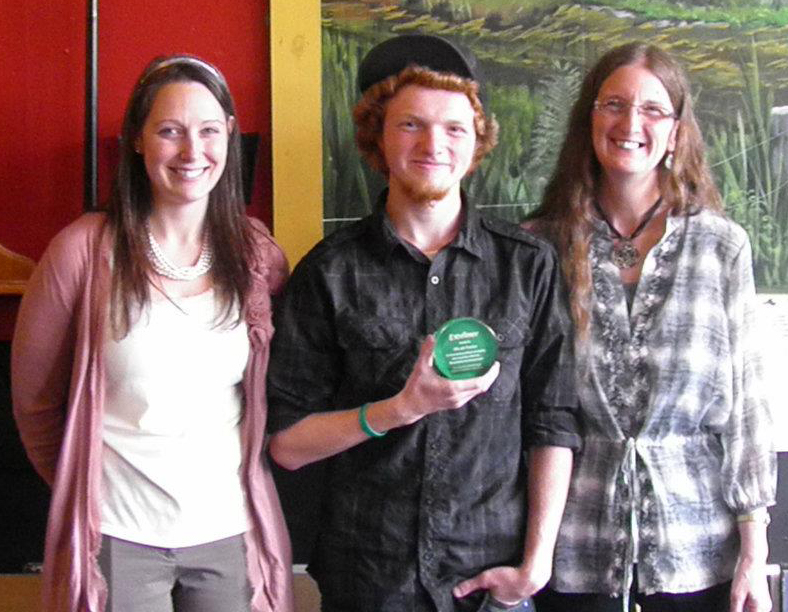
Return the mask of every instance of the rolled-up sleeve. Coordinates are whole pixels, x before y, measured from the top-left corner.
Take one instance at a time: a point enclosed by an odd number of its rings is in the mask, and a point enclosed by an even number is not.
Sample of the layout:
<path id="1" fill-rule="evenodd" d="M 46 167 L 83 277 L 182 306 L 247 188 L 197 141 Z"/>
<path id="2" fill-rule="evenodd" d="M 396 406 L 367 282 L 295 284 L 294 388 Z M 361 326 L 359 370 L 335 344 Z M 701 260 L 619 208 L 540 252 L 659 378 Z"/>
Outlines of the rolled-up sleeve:
<path id="1" fill-rule="evenodd" d="M 552 250 L 545 249 L 544 255 L 539 262 L 540 274 L 534 274 L 532 332 L 533 338 L 523 358 L 521 375 L 526 428 L 523 434 L 529 446 L 559 446 L 579 450 L 582 444 L 577 413 L 578 407 L 574 353 L 573 331 L 567 305 L 566 294 L 555 256 Z"/>

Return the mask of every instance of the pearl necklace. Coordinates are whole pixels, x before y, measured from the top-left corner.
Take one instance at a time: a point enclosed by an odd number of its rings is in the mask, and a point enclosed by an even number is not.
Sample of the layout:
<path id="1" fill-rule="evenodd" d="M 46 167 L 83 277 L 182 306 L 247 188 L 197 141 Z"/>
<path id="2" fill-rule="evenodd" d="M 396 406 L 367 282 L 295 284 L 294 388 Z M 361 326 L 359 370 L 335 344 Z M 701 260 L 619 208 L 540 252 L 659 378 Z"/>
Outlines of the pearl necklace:
<path id="1" fill-rule="evenodd" d="M 173 280 L 188 281 L 196 279 L 209 271 L 213 262 L 213 250 L 211 246 L 207 229 L 204 235 L 200 254 L 196 263 L 191 266 L 177 266 L 170 262 L 153 236 L 150 225 L 146 224 L 148 240 L 148 247 L 147 252 L 150 264 L 157 273 Z"/>
<path id="2" fill-rule="evenodd" d="M 598 202 L 594 200 L 594 205 L 599 215 L 611 231 L 618 242 L 614 242 L 611 258 L 614 264 L 620 269 L 628 269 L 633 267 L 641 259 L 642 255 L 633 242 L 647 226 L 654 216 L 662 201 L 661 196 L 644 215 L 640 223 L 634 231 L 628 236 L 623 236 L 613 225 L 605 214 Z"/>

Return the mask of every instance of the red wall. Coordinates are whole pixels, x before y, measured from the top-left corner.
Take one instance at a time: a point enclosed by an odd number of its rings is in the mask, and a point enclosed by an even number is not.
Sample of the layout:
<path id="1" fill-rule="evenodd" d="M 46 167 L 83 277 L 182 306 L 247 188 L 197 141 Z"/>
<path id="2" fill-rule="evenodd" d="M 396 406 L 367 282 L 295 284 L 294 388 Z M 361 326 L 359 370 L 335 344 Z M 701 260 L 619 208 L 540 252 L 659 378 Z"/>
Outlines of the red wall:
<path id="1" fill-rule="evenodd" d="M 86 0 L 28 0 L 24 2 L 2 2 L 0 16 L 0 62 L 5 76 L 0 96 L 0 244 L 37 260 L 54 234 L 83 211 L 83 162 Z M 194 53 L 216 64 L 224 72 L 236 101 L 240 125 L 243 132 L 260 132 L 262 140 L 253 199 L 249 212 L 270 222 L 270 95 L 268 39 L 268 0 L 130 0 L 126 2 L 99 2 L 99 188 L 101 201 L 108 195 L 117 136 L 127 98 L 143 66 L 156 55 L 183 52 Z M 9 338 L 17 299 L 0 297 L 0 341 Z"/>

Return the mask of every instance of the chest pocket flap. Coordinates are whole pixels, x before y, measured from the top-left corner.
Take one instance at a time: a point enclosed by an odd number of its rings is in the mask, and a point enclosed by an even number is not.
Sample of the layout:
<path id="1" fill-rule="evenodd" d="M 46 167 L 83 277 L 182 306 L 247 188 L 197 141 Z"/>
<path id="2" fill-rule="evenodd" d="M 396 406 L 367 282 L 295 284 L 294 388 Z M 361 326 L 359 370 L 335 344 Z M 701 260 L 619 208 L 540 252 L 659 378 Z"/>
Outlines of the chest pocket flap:
<path id="1" fill-rule="evenodd" d="M 519 388 L 521 364 L 525 346 L 530 340 L 532 335 L 524 317 L 493 319 L 488 323 L 495 333 L 498 343 L 498 360 L 501 365 L 501 370 L 499 375 L 489 392 L 496 401 L 509 401 Z"/>

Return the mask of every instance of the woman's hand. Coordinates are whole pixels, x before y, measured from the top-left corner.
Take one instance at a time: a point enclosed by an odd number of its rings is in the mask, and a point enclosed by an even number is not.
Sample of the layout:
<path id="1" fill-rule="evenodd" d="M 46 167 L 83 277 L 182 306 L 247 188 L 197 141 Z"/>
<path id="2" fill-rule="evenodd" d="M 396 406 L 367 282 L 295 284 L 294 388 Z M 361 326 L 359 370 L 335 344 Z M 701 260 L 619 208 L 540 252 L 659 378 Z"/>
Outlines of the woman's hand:
<path id="1" fill-rule="evenodd" d="M 772 609 L 772 605 L 766 575 L 766 560 L 768 556 L 767 528 L 768 520 L 767 509 L 763 508 L 753 512 L 752 514 L 762 513 L 766 520 L 746 520 L 738 522 L 738 527 L 740 539 L 740 551 L 732 582 L 730 612 L 768 612 Z"/>
<path id="2" fill-rule="evenodd" d="M 735 571 L 732 583 L 730 612 L 768 612 L 773 608 L 768 587 L 765 563 L 740 558 Z"/>

